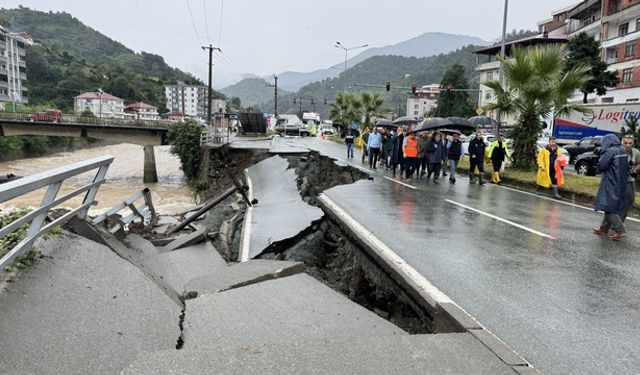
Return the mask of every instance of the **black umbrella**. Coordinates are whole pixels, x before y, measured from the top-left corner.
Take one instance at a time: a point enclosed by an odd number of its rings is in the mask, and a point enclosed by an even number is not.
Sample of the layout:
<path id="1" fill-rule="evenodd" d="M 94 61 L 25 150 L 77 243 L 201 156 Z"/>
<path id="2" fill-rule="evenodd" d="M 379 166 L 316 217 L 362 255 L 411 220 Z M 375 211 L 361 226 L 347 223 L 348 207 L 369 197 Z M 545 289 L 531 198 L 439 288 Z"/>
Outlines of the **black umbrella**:
<path id="1" fill-rule="evenodd" d="M 395 125 L 391 120 L 385 119 L 380 119 L 382 120 L 378 120 L 375 125 L 376 127 L 389 128 L 397 128 L 398 126 L 399 125 Z"/>
<path id="2" fill-rule="evenodd" d="M 451 123 L 457 126 L 465 126 L 469 129 L 475 129 L 475 126 L 468 120 L 464 118 L 458 117 L 448 117 L 447 120 L 451 121 Z"/>
<path id="3" fill-rule="evenodd" d="M 483 127 L 490 125 L 491 127 L 495 127 L 497 125 L 497 121 L 494 119 L 490 117 L 484 116 L 475 116 L 468 119 L 469 123 L 471 123 L 476 128 L 480 126 Z"/>
<path id="4" fill-rule="evenodd" d="M 434 117 L 424 122 L 418 126 L 415 130 L 416 132 L 432 130 L 436 130 L 446 128 L 451 128 L 453 125 L 453 123 L 447 119 L 439 117 Z"/>
<path id="5" fill-rule="evenodd" d="M 419 122 L 413 117 L 407 116 L 403 116 L 398 118 L 393 121 L 393 124 L 398 125 L 409 125 Z"/>
<path id="6" fill-rule="evenodd" d="M 440 129 L 439 132 L 445 134 L 450 135 L 454 134 L 458 134 L 460 135 L 462 134 L 461 131 L 452 129 Z"/>

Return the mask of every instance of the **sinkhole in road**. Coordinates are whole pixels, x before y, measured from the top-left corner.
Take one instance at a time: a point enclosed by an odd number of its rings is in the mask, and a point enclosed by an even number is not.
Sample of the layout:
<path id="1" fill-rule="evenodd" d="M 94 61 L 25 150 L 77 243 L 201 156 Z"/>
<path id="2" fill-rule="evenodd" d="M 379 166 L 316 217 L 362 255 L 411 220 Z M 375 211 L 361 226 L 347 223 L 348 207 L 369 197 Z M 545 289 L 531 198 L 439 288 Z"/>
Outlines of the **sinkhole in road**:
<path id="1" fill-rule="evenodd" d="M 307 273 L 364 307 L 396 325 L 411 334 L 435 333 L 435 319 L 401 287 L 363 248 L 360 243 L 327 214 L 323 219 L 314 223 L 306 230 L 293 238 L 272 244 L 260 257 L 266 259 L 297 261 L 304 263 Z M 339 165 L 332 159 L 314 152 L 304 156 L 287 156 L 291 168 L 296 169 L 299 192 L 304 201 L 311 205 L 320 207 L 316 198 L 323 191 L 335 186 L 352 183 L 364 179 L 370 179 L 369 175 L 356 168 L 344 165 Z"/>

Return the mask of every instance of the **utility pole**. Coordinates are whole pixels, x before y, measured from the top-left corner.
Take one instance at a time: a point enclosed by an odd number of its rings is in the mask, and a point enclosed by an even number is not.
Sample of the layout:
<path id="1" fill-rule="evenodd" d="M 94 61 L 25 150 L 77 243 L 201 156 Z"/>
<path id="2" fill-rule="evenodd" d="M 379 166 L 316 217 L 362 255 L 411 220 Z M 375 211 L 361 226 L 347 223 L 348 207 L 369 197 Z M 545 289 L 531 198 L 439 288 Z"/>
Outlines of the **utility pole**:
<path id="1" fill-rule="evenodd" d="M 508 0 L 505 0 L 504 4 L 503 27 L 502 32 L 501 51 L 501 55 L 503 59 L 505 58 L 506 48 L 506 30 L 507 26 L 508 6 Z M 496 138 L 499 134 L 501 125 L 501 114 L 500 110 L 497 110 L 496 117 L 496 130 L 495 134 Z M 502 86 L 503 83 L 504 74 L 502 66 L 502 62 L 501 61 L 499 71 L 499 81 Z"/>
<path id="2" fill-rule="evenodd" d="M 299 99 L 299 109 L 300 107 L 299 112 L 300 117 L 301 119 L 303 115 L 302 108 L 303 103 L 302 102 L 302 96 L 300 96 Z"/>
<path id="3" fill-rule="evenodd" d="M 211 109 L 212 95 L 213 90 L 212 87 L 213 61 L 213 51 L 216 50 L 221 52 L 221 49 L 217 47 L 213 47 L 211 44 L 207 47 L 202 45 L 202 50 L 209 50 L 209 64 L 208 87 L 208 92 L 207 115 L 207 123 L 211 124 L 212 108 Z"/>
<path id="4" fill-rule="evenodd" d="M 277 119 L 278 113 L 278 82 L 278 76 L 274 74 L 273 76 L 274 78 L 275 83 L 274 86 L 274 113 Z"/>

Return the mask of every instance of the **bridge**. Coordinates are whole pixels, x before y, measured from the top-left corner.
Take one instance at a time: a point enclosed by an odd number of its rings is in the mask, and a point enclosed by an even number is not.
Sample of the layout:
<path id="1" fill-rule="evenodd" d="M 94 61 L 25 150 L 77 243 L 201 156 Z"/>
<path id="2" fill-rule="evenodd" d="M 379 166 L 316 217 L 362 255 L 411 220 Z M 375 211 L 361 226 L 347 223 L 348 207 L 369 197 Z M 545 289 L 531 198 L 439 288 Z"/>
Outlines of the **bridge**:
<path id="1" fill-rule="evenodd" d="M 125 143 L 138 144 L 144 146 L 144 168 L 143 179 L 145 183 L 152 183 L 157 182 L 157 176 L 153 146 L 168 144 L 167 139 L 168 128 L 171 122 L 167 121 L 133 120 L 106 118 L 83 117 L 72 115 L 64 115 L 60 121 L 53 122 L 43 121 L 34 121 L 29 119 L 29 114 L 23 113 L 0 112 L 0 136 L 20 136 L 35 135 L 77 137 L 87 137 Z"/>

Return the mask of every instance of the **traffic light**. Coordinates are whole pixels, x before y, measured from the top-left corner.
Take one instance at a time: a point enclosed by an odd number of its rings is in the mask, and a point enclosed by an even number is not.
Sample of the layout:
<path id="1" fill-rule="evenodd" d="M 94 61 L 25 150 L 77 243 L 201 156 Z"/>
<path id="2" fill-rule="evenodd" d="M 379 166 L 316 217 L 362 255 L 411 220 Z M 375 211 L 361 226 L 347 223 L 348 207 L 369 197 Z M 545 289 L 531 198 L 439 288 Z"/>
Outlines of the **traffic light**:
<path id="1" fill-rule="evenodd" d="M 313 97 L 310 101 L 310 104 L 313 105 L 315 104 L 314 101 Z"/>
<path id="2" fill-rule="evenodd" d="M 446 89 L 449 94 L 452 90 L 453 88 L 453 87 L 450 83 L 449 85 L 447 85 Z"/>
<path id="3" fill-rule="evenodd" d="M 295 98 L 293 98 L 293 103 L 294 105 L 297 104 L 297 99 Z"/>
<path id="4" fill-rule="evenodd" d="M 411 93 L 415 95 L 416 93 L 417 87 L 415 83 L 411 85 L 411 90 L 413 92 Z"/>
<path id="5" fill-rule="evenodd" d="M 324 102 L 325 107 L 327 104 L 327 100 L 325 97 Z"/>
<path id="6" fill-rule="evenodd" d="M 387 92 L 390 91 L 391 86 L 391 82 L 389 81 L 387 81 L 386 84 L 386 90 Z"/>

